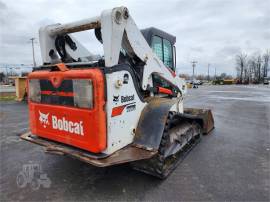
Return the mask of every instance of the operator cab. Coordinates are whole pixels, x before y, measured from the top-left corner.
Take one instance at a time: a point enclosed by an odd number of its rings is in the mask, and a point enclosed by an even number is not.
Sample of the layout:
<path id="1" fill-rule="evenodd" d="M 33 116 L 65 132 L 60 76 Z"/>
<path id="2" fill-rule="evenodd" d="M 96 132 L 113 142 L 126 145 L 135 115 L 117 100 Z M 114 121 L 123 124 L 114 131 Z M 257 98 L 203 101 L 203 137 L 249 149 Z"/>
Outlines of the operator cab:
<path id="1" fill-rule="evenodd" d="M 173 71 L 175 72 L 176 64 L 176 56 L 175 51 L 176 51 L 175 47 L 176 37 L 163 31 L 153 27 L 152 27 L 141 30 L 141 31 L 143 35 L 147 42 L 154 52 L 164 64 L 165 66 L 169 68 Z"/>
<path id="2" fill-rule="evenodd" d="M 147 42 L 152 49 L 153 51 L 159 58 L 170 71 L 174 77 L 175 76 L 176 76 L 175 72 L 176 66 L 176 49 L 175 47 L 176 37 L 163 31 L 153 27 L 152 27 L 145 29 L 141 30 L 142 33 Z M 162 87 L 168 89 L 169 89 L 176 95 L 178 91 L 177 88 L 157 74 L 153 74 L 152 78 L 153 80 L 153 87 L 155 88 Z"/>

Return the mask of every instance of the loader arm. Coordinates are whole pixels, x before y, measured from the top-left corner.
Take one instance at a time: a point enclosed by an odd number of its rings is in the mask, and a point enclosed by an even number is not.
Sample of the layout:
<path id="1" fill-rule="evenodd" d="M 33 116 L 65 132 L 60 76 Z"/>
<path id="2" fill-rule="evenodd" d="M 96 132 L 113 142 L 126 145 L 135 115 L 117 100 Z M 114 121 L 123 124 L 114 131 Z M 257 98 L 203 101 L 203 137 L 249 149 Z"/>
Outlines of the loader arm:
<path id="1" fill-rule="evenodd" d="M 182 88 L 184 84 L 183 80 L 170 71 L 156 55 L 148 44 L 141 32 L 130 15 L 127 8 L 123 7 L 119 7 L 112 9 L 103 11 L 100 16 L 66 24 L 58 24 L 42 27 L 39 32 L 40 36 L 40 41 L 43 63 L 48 64 L 59 63 L 61 60 L 57 52 L 55 45 L 55 40 L 57 36 L 93 29 L 101 28 L 102 40 L 106 67 L 112 67 L 118 64 L 119 60 L 119 56 L 121 48 L 124 48 L 129 56 L 133 57 L 137 56 L 141 61 L 145 63 L 143 70 L 143 75 L 141 81 L 141 88 L 145 90 L 150 87 L 153 87 L 152 74 L 157 74 L 170 83 L 178 88 L 182 95 L 185 93 L 185 88 Z M 87 53 L 86 49 L 78 42 L 76 41 L 77 46 L 76 50 L 67 49 L 69 56 L 76 56 L 75 60 L 80 54 L 84 57 Z M 94 56 L 89 51 L 89 55 Z"/>

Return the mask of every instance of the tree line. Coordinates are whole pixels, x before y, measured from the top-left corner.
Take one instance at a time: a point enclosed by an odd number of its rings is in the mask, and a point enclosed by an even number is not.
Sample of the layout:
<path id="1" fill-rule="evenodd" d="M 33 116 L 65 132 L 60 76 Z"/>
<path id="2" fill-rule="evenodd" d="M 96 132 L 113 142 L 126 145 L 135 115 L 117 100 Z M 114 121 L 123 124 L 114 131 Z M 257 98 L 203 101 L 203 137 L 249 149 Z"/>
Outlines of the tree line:
<path id="1" fill-rule="evenodd" d="M 207 81 L 220 80 L 229 80 L 233 79 L 233 76 L 226 73 L 223 73 L 219 74 L 215 75 L 217 76 L 209 75 L 209 76 L 204 74 L 200 74 L 195 76 L 195 79 L 203 81 Z M 186 80 L 192 80 L 192 76 L 188 74 L 179 74 L 179 77 L 184 78 Z"/>
<path id="2" fill-rule="evenodd" d="M 235 59 L 236 63 L 236 67 L 237 77 L 239 83 L 262 83 L 264 79 L 268 76 L 269 67 L 270 51 L 266 50 L 264 54 L 257 53 L 252 55 L 248 55 L 245 53 L 238 54 Z"/>

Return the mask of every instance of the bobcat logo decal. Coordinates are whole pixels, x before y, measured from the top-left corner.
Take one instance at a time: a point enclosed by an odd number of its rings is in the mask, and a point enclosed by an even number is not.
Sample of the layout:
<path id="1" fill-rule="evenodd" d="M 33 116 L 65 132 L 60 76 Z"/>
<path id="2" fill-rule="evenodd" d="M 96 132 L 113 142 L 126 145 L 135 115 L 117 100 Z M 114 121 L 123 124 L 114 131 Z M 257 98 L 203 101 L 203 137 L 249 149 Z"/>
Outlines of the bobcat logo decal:
<path id="1" fill-rule="evenodd" d="M 113 95 L 113 100 L 114 102 L 118 102 L 119 100 L 119 95 L 117 96 Z"/>
<path id="2" fill-rule="evenodd" d="M 39 111 L 39 120 L 40 122 L 43 126 L 44 128 L 48 127 L 46 126 L 50 124 L 49 123 L 48 119 L 49 113 L 45 114 Z"/>

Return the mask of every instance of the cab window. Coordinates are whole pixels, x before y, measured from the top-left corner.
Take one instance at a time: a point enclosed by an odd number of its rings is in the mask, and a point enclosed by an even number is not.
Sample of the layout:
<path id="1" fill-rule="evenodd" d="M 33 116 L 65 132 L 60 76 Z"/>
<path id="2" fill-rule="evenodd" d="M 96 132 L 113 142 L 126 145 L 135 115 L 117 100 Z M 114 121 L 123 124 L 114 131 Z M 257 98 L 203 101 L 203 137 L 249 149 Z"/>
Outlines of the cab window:
<path id="1" fill-rule="evenodd" d="M 168 40 L 164 39 L 163 40 L 163 49 L 164 59 L 163 61 L 166 66 L 171 68 L 173 71 L 173 61 L 172 46 L 170 42 Z"/>
<path id="2" fill-rule="evenodd" d="M 159 58 L 162 62 L 163 61 L 163 57 L 162 44 L 162 40 L 161 38 L 157 36 L 153 36 L 152 41 L 152 42 L 151 46 L 154 52 Z"/>
<path id="3" fill-rule="evenodd" d="M 151 46 L 154 52 L 164 64 L 166 66 L 170 68 L 174 71 L 173 62 L 173 57 L 172 46 L 170 42 L 169 41 L 158 36 L 153 36 L 152 41 L 152 42 Z"/>

